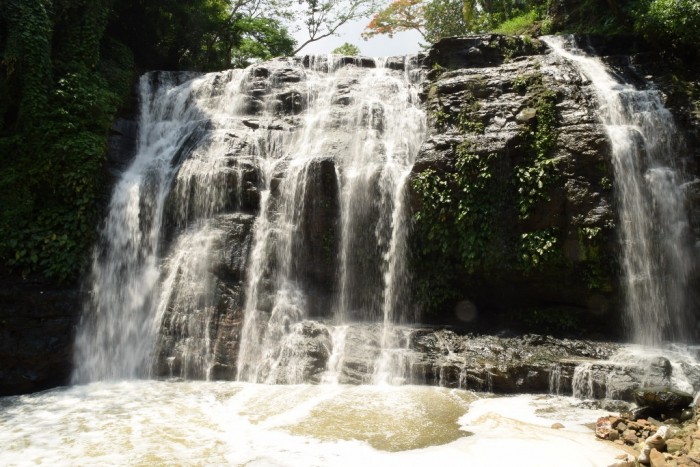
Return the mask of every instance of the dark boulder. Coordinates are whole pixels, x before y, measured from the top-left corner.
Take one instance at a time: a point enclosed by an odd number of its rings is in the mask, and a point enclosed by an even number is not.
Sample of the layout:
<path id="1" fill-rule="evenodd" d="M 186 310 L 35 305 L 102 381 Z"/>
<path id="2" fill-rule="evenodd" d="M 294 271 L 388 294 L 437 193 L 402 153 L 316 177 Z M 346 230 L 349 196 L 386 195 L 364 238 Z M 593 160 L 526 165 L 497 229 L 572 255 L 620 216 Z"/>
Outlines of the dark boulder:
<path id="1" fill-rule="evenodd" d="M 693 396 L 685 392 L 677 390 L 666 386 L 661 387 L 648 387 L 640 388 L 634 391 L 634 401 L 640 407 L 648 407 L 654 413 L 667 415 L 681 410 L 688 407 L 693 401 Z"/>

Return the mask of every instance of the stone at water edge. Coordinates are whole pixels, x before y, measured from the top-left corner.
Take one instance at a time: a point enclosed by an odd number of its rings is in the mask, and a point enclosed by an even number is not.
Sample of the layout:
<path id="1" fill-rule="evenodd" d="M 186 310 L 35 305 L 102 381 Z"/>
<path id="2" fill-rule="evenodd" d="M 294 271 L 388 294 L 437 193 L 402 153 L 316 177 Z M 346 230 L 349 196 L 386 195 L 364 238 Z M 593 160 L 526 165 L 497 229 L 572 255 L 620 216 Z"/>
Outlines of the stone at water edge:
<path id="1" fill-rule="evenodd" d="M 631 409 L 627 415 L 630 420 L 638 420 L 640 419 L 653 420 L 652 415 L 656 415 L 656 411 L 652 408 L 648 406 L 638 407 Z"/>
<path id="2" fill-rule="evenodd" d="M 670 439 L 666 441 L 666 450 L 669 454 L 673 454 L 680 451 L 685 446 L 685 442 L 681 439 L 673 438 L 675 439 Z"/>
<path id="3" fill-rule="evenodd" d="M 688 393 L 674 389 L 670 387 L 663 386 L 661 387 L 656 387 L 640 388 L 633 391 L 635 401 L 639 407 L 649 407 L 656 411 L 667 414 L 674 411 L 678 411 L 688 407 L 693 401 L 693 396 Z"/>
<path id="4" fill-rule="evenodd" d="M 607 467 L 636 467 L 636 465 L 634 461 L 622 461 L 624 462 L 620 462 L 613 464 L 612 464 Z"/>
<path id="5" fill-rule="evenodd" d="M 667 464 L 664 456 L 661 452 L 656 449 L 652 449 L 649 456 L 650 462 L 651 467 L 665 467 Z"/>
<path id="6" fill-rule="evenodd" d="M 557 422 L 558 423 L 554 423 L 551 427 L 553 429 L 562 429 L 566 427 L 562 424 Z"/>
<path id="7" fill-rule="evenodd" d="M 694 410 L 690 408 L 689 408 L 682 410 L 680 417 L 680 421 L 687 421 L 692 419 L 695 414 Z"/>
<path id="8" fill-rule="evenodd" d="M 639 439 L 634 430 L 633 430 L 627 429 L 629 430 L 625 430 L 622 434 L 622 438 L 627 445 L 633 446 L 637 443 Z"/>
<path id="9" fill-rule="evenodd" d="M 596 436 L 601 439 L 610 439 L 610 433 L 615 431 L 612 426 L 611 417 L 601 417 L 596 421 L 596 425 L 595 432 Z"/>
<path id="10" fill-rule="evenodd" d="M 651 450 L 662 450 L 666 443 L 666 438 L 668 434 L 668 426 L 663 425 L 659 428 L 655 434 L 647 438 L 642 449 L 642 451 L 638 458 L 638 461 L 643 464 L 649 464 L 651 460 Z"/>

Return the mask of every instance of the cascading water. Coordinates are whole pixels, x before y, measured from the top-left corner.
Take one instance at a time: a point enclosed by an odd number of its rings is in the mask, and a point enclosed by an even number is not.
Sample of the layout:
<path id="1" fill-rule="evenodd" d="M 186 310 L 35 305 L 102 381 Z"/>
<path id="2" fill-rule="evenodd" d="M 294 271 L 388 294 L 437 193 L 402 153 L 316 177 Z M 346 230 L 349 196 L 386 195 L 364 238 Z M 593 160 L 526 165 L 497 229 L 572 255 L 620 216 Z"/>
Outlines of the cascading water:
<path id="1" fill-rule="evenodd" d="M 337 191 L 325 203 L 337 204 L 340 215 L 333 230 L 327 230 L 321 246 L 333 258 L 335 243 L 338 249 L 337 296 L 333 301 L 335 323 L 341 325 L 352 320 L 384 321 L 386 328 L 394 321 L 406 275 L 404 264 L 407 225 L 403 200 L 405 183 L 425 133 L 425 116 L 419 105 L 416 88 L 409 79 L 409 72 L 401 73 L 380 66 L 360 73 L 355 67 L 345 67 L 329 58 L 317 59 L 306 73 L 309 106 L 303 117 L 302 129 L 284 145 L 284 156 L 262 165 L 266 183 L 261 200 L 261 214 L 257 222 L 247 288 L 246 316 L 238 361 L 238 380 L 297 383 L 302 381 L 294 363 L 278 364 L 284 353 L 279 343 L 289 332 L 290 326 L 309 315 L 309 300 L 313 299 L 314 291 L 305 289 L 301 261 L 308 260 L 308 237 L 320 234 L 309 230 L 309 218 L 314 216 L 310 190 L 318 183 Z M 345 342 L 338 341 L 333 350 L 342 353 L 338 346 Z M 277 186 L 273 195 L 273 181 Z"/>
<path id="2" fill-rule="evenodd" d="M 77 340 L 75 381 L 141 377 L 150 374 L 209 379 L 214 374 L 246 381 L 299 383 L 308 380 L 304 337 L 317 335 L 326 360 L 336 361 L 342 353 L 343 338 L 334 343 L 329 333 L 301 322 L 310 316 L 332 320 L 340 327 L 353 319 L 383 323 L 382 346 L 390 346 L 388 329 L 392 323 L 413 320 L 405 303 L 407 222 L 405 210 L 405 185 L 425 132 L 425 118 L 417 94 L 418 71 L 411 71 L 408 58 L 396 71 L 365 59 L 349 63 L 326 57 L 278 60 L 262 67 L 197 76 L 184 74 L 150 73 L 141 79 L 141 120 L 137 155 L 116 186 L 94 260 L 91 292 Z"/>
<path id="3" fill-rule="evenodd" d="M 596 91 L 601 104 L 600 113 L 611 142 L 618 206 L 624 293 L 627 322 L 633 341 L 640 344 L 657 346 L 666 341 L 679 342 L 689 338 L 695 327 L 690 314 L 689 279 L 694 265 L 686 207 L 684 188 L 685 179 L 678 161 L 683 153 L 683 143 L 670 112 L 664 107 L 662 94 L 655 89 L 641 90 L 617 80 L 599 58 L 588 56 L 568 43 L 561 37 L 549 37 L 544 40 L 557 54 L 574 63 L 591 82 Z"/>
<path id="4" fill-rule="evenodd" d="M 164 73 L 146 75 L 140 80 L 141 117 L 137 156 L 115 187 L 101 236 L 101 240 L 94 254 L 91 281 L 90 297 L 76 341 L 76 366 L 74 381 L 85 381 L 142 376 L 146 371 L 157 329 L 151 312 L 158 292 L 159 260 L 162 237 L 161 229 L 165 202 L 178 166 L 175 159 L 194 145 L 202 117 L 199 107 L 194 105 L 195 86 L 188 85 L 172 99 L 172 90 L 178 87 L 177 77 Z"/>

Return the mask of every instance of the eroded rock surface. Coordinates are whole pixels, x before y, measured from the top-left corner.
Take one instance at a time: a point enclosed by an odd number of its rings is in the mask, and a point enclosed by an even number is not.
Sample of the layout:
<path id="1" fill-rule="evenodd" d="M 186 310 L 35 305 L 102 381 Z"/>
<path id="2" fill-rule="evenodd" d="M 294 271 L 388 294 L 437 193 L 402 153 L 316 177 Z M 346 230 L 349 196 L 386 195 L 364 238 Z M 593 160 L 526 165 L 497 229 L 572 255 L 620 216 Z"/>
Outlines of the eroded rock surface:
<path id="1" fill-rule="evenodd" d="M 426 189 L 420 178 L 435 175 L 445 182 L 444 194 L 458 201 L 442 204 L 459 218 L 444 217 L 444 234 L 431 227 L 431 241 L 419 221 L 414 237 L 420 260 L 415 275 L 423 287 L 419 300 L 448 282 L 447 298 L 434 308 L 444 322 L 458 301 L 469 300 L 478 312 L 474 322 L 497 328 L 506 326 L 532 328 L 528 320 L 539 320 L 541 326 L 560 327 L 559 332 L 587 327 L 589 332 L 611 332 L 617 306 L 615 214 L 613 207 L 613 178 L 610 163 L 610 144 L 597 114 L 597 105 L 592 89 L 579 72 L 568 63 L 551 55 L 540 41 L 492 35 L 448 39 L 433 46 L 425 62 L 432 70 L 423 92 L 429 114 L 430 132 L 414 166 L 412 207 L 420 215 L 443 206 L 434 206 L 436 193 Z M 445 243 L 444 239 L 459 238 L 453 245 L 425 249 L 426 243 Z M 440 220 L 429 217 L 431 226 Z"/>

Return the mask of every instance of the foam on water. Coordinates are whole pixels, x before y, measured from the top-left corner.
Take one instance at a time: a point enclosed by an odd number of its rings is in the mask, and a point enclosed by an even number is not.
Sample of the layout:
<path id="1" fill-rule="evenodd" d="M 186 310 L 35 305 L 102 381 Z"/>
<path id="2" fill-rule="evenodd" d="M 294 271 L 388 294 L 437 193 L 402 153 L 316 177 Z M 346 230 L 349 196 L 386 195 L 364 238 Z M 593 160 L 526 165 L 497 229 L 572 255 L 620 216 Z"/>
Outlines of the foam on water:
<path id="1" fill-rule="evenodd" d="M 7 465 L 169 465 L 178 464 L 270 466 L 328 466 L 389 465 L 424 466 L 427 462 L 452 464 L 461 459 L 471 465 L 570 466 L 595 466 L 611 464 L 620 451 L 609 444 L 596 442 L 593 432 L 582 426 L 582 421 L 594 420 L 600 413 L 573 407 L 573 399 L 545 396 L 521 396 L 478 399 L 473 393 L 442 388 L 409 386 L 393 387 L 322 385 L 277 386 L 227 382 L 190 382 L 134 381 L 118 383 L 99 383 L 0 399 L 0 464 Z M 558 431 L 549 427 L 559 421 L 566 427 Z"/>

